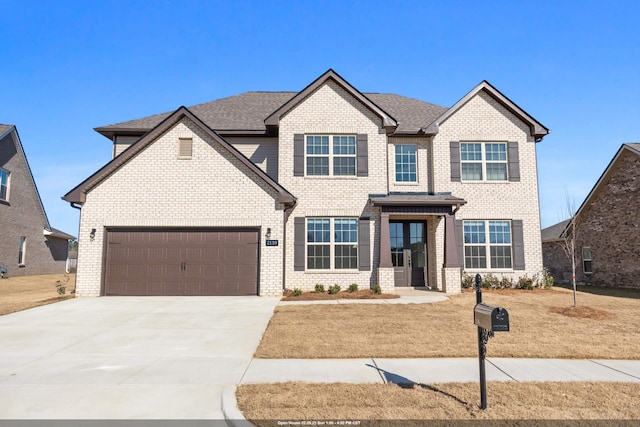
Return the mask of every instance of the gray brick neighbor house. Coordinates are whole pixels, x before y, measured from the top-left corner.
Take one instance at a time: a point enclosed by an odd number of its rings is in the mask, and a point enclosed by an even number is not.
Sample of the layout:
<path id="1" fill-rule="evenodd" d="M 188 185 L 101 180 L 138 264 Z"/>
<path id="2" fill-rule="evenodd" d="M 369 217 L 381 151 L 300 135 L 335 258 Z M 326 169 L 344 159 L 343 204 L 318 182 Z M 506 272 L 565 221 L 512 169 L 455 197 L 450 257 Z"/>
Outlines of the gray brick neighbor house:
<path id="1" fill-rule="evenodd" d="M 640 288 L 640 207 L 640 143 L 628 143 L 621 146 L 574 216 L 576 232 L 576 281 L 586 284 Z M 570 221 L 568 220 L 542 230 L 544 264 L 557 281 L 571 281 L 571 265 L 561 246 L 565 233 L 571 233 Z"/>
<path id="2" fill-rule="evenodd" d="M 377 284 L 387 292 L 403 286 L 427 286 L 446 293 L 460 293 L 462 271 L 515 278 L 543 270 L 536 163 L 536 145 L 550 131 L 485 80 L 448 108 L 393 94 L 362 93 L 331 69 L 299 92 L 248 92 L 198 105 L 95 129 L 113 142 L 113 159 L 63 197 L 74 206 L 81 207 L 77 295 L 282 295 L 283 288 L 313 290 L 315 284 L 348 286 L 354 283 L 361 289 Z"/>
<path id="3" fill-rule="evenodd" d="M 0 125 L 0 267 L 5 266 L 8 276 L 17 276 L 65 272 L 68 253 L 68 241 L 76 238 L 73 236 L 51 227 L 50 225 L 15 125 Z"/>

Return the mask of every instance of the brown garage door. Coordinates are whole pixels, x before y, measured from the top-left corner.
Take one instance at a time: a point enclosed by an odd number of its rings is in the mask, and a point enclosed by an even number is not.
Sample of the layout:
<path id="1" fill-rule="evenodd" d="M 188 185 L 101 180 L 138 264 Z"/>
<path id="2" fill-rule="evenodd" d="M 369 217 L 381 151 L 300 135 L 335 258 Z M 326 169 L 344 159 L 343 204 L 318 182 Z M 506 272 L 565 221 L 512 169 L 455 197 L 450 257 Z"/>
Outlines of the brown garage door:
<path id="1" fill-rule="evenodd" d="M 162 229 L 107 229 L 107 250 L 104 295 L 257 295 L 258 291 L 259 235 L 258 230 L 220 229 L 210 230 Z"/>

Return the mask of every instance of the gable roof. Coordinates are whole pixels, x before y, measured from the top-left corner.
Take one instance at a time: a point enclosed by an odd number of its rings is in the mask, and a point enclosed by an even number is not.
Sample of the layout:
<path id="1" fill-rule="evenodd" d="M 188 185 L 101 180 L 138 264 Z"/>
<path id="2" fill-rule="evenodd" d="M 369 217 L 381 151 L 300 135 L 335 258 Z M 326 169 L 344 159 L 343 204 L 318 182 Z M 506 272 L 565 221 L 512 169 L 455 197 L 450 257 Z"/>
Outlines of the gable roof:
<path id="1" fill-rule="evenodd" d="M 549 227 L 545 228 L 541 230 L 541 238 L 542 242 L 551 242 L 558 241 L 562 240 L 561 236 L 567 227 L 571 219 L 567 219 Z"/>
<path id="2" fill-rule="evenodd" d="M 614 167 L 618 160 L 625 151 L 627 151 L 640 157 L 640 143 L 628 143 L 622 145 L 612 159 L 596 183 L 574 215 L 575 218 L 579 217 L 582 210 L 586 208 L 591 200 L 603 184 L 611 174 Z"/>
<path id="3" fill-rule="evenodd" d="M 0 143 L 5 140 L 11 140 L 14 144 L 18 153 L 24 161 L 27 178 L 30 182 L 35 192 L 40 212 L 41 212 L 45 223 L 43 225 L 45 229 L 51 231 L 51 227 L 34 178 L 18 133 L 15 125 L 10 125 L 0 124 Z M 5 137 L 10 136 L 9 139 Z"/>
<path id="4" fill-rule="evenodd" d="M 398 122 L 389 114 L 356 89 L 333 70 L 331 68 L 293 97 L 264 119 L 266 126 L 277 126 L 282 116 L 294 108 L 308 96 L 331 79 L 357 100 L 375 114 L 382 119 L 382 126 L 386 128 L 395 128 Z"/>
<path id="5" fill-rule="evenodd" d="M 135 143 L 65 195 L 62 199 L 72 203 L 84 204 L 86 193 L 93 188 L 125 164 L 152 143 L 159 136 L 178 122 L 183 118 L 189 118 L 209 136 L 256 174 L 271 187 L 278 192 L 278 202 L 292 205 L 295 201 L 295 197 L 219 135 L 188 109 L 182 106 L 167 117 Z"/>
<path id="6" fill-rule="evenodd" d="M 276 126 L 279 117 L 289 110 L 317 87 L 330 79 L 334 81 L 350 93 L 389 124 L 395 126 L 394 134 L 419 134 L 426 123 L 431 123 L 445 112 L 448 108 L 395 94 L 375 93 L 361 93 L 348 83 L 333 70 L 329 70 L 300 92 L 249 92 L 188 107 L 190 111 L 201 119 L 209 128 L 213 129 L 220 135 L 265 135 L 274 122 Z M 106 137 L 112 139 L 114 135 L 123 134 L 141 136 L 170 116 L 174 112 L 166 112 L 150 116 L 124 122 L 98 127 L 94 129 Z"/>
<path id="7" fill-rule="evenodd" d="M 536 138 L 536 142 L 541 141 L 544 136 L 550 133 L 550 130 L 536 120 L 485 80 L 479 84 L 433 122 L 422 129 L 425 134 L 434 134 L 438 133 L 439 127 L 446 120 L 480 92 L 485 92 L 530 127 L 530 134 Z"/>

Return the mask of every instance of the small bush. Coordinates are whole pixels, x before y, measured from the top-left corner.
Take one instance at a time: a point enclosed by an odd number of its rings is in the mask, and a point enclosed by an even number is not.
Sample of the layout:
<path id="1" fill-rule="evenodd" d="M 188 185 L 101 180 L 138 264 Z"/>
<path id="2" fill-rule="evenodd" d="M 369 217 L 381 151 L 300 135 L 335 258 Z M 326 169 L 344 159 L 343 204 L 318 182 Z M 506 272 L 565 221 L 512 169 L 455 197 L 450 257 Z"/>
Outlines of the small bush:
<path id="1" fill-rule="evenodd" d="M 512 279 L 511 278 L 503 277 L 500 281 L 500 289 L 509 289 L 514 287 L 514 284 Z"/>
<path id="2" fill-rule="evenodd" d="M 547 268 L 544 268 L 541 273 L 542 277 L 540 281 L 538 286 L 542 288 L 546 289 L 550 288 L 554 286 L 554 278 L 549 272 Z"/>
<path id="3" fill-rule="evenodd" d="M 500 279 L 490 273 L 484 276 L 481 285 L 483 289 L 498 289 L 500 286 Z"/>
<path id="4" fill-rule="evenodd" d="M 474 280 L 474 276 L 471 275 L 465 272 L 464 271 L 462 278 L 462 288 L 465 289 L 474 288 L 475 286 Z"/>
<path id="5" fill-rule="evenodd" d="M 518 283 L 516 287 L 519 289 L 530 290 L 534 289 L 534 282 L 533 278 L 529 278 L 525 273 L 525 276 L 519 278 Z"/>
<path id="6" fill-rule="evenodd" d="M 320 293 L 324 293 L 325 291 L 324 285 L 320 284 L 316 284 L 315 287 L 315 292 Z"/>
<path id="7" fill-rule="evenodd" d="M 352 283 L 354 284 L 349 285 L 348 290 L 348 292 L 352 293 L 357 291 L 358 289 L 358 285 L 356 283 Z"/>
<path id="8" fill-rule="evenodd" d="M 379 284 L 374 284 L 371 290 L 374 294 L 380 295 L 382 292 L 381 288 Z"/>
<path id="9" fill-rule="evenodd" d="M 299 288 L 294 288 L 293 292 L 293 296 L 298 296 L 302 295 L 302 290 Z"/>
<path id="10" fill-rule="evenodd" d="M 56 289 L 59 296 L 65 295 L 66 291 L 66 285 L 69 281 L 69 277 L 65 275 L 64 279 L 58 280 L 56 282 Z"/>
<path id="11" fill-rule="evenodd" d="M 328 293 L 331 294 L 337 294 L 339 291 L 340 293 L 341 288 L 339 285 L 335 284 L 334 285 L 329 287 L 328 289 Z"/>

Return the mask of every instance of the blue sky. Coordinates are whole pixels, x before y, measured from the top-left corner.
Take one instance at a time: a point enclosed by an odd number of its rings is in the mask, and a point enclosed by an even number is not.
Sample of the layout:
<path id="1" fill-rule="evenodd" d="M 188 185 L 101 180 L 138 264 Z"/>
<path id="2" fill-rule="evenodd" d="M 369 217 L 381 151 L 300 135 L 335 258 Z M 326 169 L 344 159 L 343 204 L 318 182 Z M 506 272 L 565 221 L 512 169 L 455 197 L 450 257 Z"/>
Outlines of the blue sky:
<path id="1" fill-rule="evenodd" d="M 579 207 L 622 143 L 640 141 L 640 2 L 634 1 L 352 1 L 133 1 L 0 1 L 3 19 L 0 28 L 0 89 L 0 123 L 16 124 L 52 226 L 76 235 L 79 213 L 59 198 L 111 159 L 111 143 L 92 128 L 189 106 L 248 91 L 299 91 L 330 67 L 361 91 L 395 93 L 450 107 L 484 78 L 552 131 L 537 147 L 542 226 L 549 226 L 567 217 L 566 193 Z"/>

